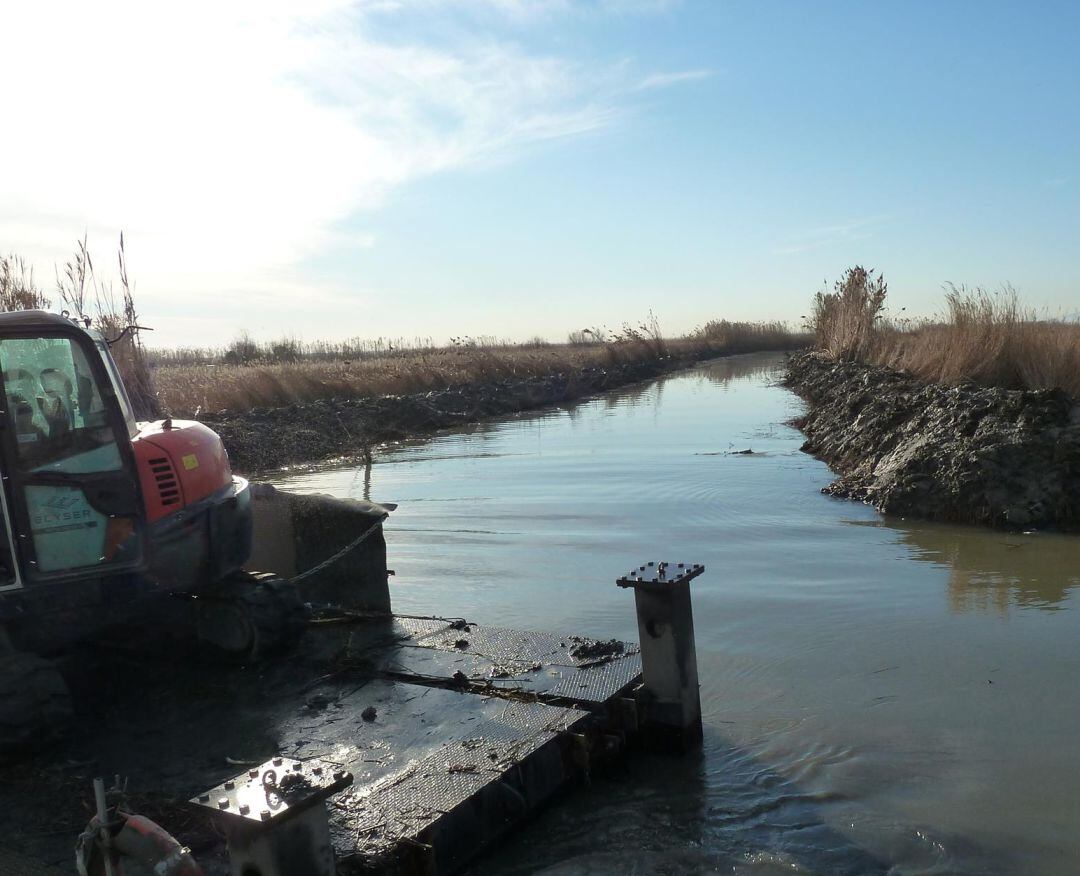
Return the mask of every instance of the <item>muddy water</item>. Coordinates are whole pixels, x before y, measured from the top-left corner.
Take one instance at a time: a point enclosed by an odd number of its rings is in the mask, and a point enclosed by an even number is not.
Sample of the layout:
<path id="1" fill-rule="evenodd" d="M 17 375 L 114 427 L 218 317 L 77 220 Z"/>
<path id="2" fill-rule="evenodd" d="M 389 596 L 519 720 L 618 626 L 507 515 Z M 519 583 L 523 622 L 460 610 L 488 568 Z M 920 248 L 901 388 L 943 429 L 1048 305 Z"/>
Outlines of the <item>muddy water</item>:
<path id="1" fill-rule="evenodd" d="M 708 571 L 695 585 L 694 603 L 705 728 L 703 753 L 687 760 L 637 759 L 549 810 L 508 846 L 476 865 L 481 873 L 992 873 L 1069 874 L 1080 871 L 1080 590 L 1080 539 L 1047 535 L 1012 535 L 882 518 L 870 509 L 818 494 L 831 477 L 825 466 L 799 452 L 800 435 L 784 425 L 802 403 L 776 384 L 777 356 L 749 356 L 724 360 L 558 411 L 492 423 L 386 452 L 371 469 L 326 469 L 280 480 L 290 487 L 401 503 L 388 526 L 394 605 L 399 611 L 464 615 L 491 623 L 636 638 L 632 596 L 612 584 L 624 567 L 655 557 L 703 562 Z"/>

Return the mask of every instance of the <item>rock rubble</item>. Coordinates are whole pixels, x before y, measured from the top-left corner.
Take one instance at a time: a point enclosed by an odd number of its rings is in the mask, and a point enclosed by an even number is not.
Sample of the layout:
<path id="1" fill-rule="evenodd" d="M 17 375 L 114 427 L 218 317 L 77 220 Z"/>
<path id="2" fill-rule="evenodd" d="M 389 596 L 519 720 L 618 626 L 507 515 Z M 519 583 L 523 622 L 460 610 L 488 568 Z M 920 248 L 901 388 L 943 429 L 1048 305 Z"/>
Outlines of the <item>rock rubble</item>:
<path id="1" fill-rule="evenodd" d="M 925 383 L 905 373 L 859 363 L 835 361 L 810 351 L 790 357 L 784 383 L 807 401 L 807 412 L 793 423 L 807 436 L 802 449 L 828 463 L 840 477 L 823 491 L 831 495 L 863 501 L 888 514 L 1016 529 L 1054 528 L 1080 530 L 1080 406 L 1062 390 L 1011 390 L 967 383 L 955 386 Z"/>

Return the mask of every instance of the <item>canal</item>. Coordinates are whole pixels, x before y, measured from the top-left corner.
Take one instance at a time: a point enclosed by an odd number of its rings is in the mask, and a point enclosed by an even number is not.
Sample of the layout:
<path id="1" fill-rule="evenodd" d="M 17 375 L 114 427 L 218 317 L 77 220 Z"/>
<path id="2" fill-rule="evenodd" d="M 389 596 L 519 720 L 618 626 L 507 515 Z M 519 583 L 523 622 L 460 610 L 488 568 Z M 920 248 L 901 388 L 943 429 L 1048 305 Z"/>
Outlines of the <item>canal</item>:
<path id="1" fill-rule="evenodd" d="M 615 874 L 735 873 L 1072 874 L 1080 868 L 1080 622 L 1072 589 L 1080 580 L 1080 539 L 1046 534 L 1010 534 L 884 518 L 869 508 L 819 494 L 832 477 L 826 466 L 800 452 L 801 435 L 786 424 L 802 402 L 777 384 L 781 358 L 766 354 L 728 358 L 564 408 L 477 425 L 383 451 L 370 468 L 334 467 L 281 476 L 280 487 L 399 503 L 386 531 L 395 611 L 460 615 L 498 625 L 637 639 L 632 595 L 612 583 L 630 565 L 658 558 L 705 563 L 706 573 L 693 587 L 705 736 L 701 755 L 682 760 L 639 758 L 571 795 L 470 871 L 487 874 Z"/>

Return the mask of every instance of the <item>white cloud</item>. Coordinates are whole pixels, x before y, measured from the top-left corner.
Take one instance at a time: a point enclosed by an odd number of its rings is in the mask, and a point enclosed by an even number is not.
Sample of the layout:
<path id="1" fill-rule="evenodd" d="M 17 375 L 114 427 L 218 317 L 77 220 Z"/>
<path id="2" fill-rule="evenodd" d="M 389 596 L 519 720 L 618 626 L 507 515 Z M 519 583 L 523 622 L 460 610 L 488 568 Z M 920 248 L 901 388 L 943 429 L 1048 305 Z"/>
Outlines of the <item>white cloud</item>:
<path id="1" fill-rule="evenodd" d="M 360 5 L 368 12 L 432 11 L 450 9 L 467 10 L 474 13 L 494 12 L 508 19 L 520 22 L 533 22 L 565 15 L 587 16 L 594 15 L 640 16 L 661 14 L 681 5 L 683 0 L 360 0 Z"/>
<path id="2" fill-rule="evenodd" d="M 282 274 L 340 238 L 335 229 L 348 216 L 377 207 L 393 188 L 428 174 L 505 156 L 524 144 L 579 135 L 609 125 L 619 112 L 620 96 L 631 91 L 624 65 L 603 66 L 528 53 L 513 42 L 489 39 L 442 45 L 376 36 L 404 5 L 384 0 L 354 3 L 343 0 L 195 0 L 172 6 L 136 0 L 39 0 L 6 8 L 0 66 L 8 129 L 0 141 L 0 250 L 23 253 L 38 265 L 38 277 L 51 277 L 51 266 L 66 259 L 85 230 L 99 259 L 123 228 L 143 296 L 201 295 L 258 290 L 261 296 L 290 293 Z M 562 0 L 486 0 L 510 15 L 567 7 Z M 353 240 L 358 248 L 374 244 L 373 233 Z M 643 4 L 611 2 L 602 6 L 641 9 Z"/>
<path id="3" fill-rule="evenodd" d="M 647 90 L 663 88 L 678 84 L 706 79 L 714 75 L 713 70 L 703 69 L 651 74 L 644 78 L 639 85 L 640 90 Z"/>
<path id="4" fill-rule="evenodd" d="M 138 260 L 155 272 L 152 283 L 189 273 L 222 283 L 292 262 L 318 246 L 330 223 L 358 203 L 372 203 L 385 188 L 413 172 L 412 159 L 335 108 L 316 103 L 292 77 L 310 62 L 311 41 L 299 28 L 323 21 L 330 9 L 294 16 L 275 9 L 273 17 L 258 20 L 231 6 L 224 16 L 215 5 L 193 3 L 174 15 L 162 15 L 157 3 L 23 4 L 6 23 L 22 37 L 0 59 L 0 81 L 26 83 L 6 96 L 24 136 L 2 138 L 1 166 L 21 168 L 18 175 L 4 173 L 0 221 L 5 245 L 17 250 L 56 247 L 58 236 L 76 237 L 86 228 L 96 240 L 125 228 Z"/>

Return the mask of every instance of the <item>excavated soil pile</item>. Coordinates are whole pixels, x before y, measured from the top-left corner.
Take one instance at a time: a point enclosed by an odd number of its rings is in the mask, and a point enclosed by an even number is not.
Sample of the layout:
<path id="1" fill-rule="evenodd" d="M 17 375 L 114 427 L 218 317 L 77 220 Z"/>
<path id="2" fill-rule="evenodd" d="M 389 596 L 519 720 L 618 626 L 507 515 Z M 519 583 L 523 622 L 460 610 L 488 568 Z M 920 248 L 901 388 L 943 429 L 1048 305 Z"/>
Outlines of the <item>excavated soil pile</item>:
<path id="1" fill-rule="evenodd" d="M 542 377 L 512 378 L 411 395 L 350 399 L 332 399 L 278 408 L 258 408 L 239 414 L 202 417 L 203 421 L 222 437 L 235 470 L 249 473 L 361 451 L 365 447 L 419 435 L 492 417 L 566 402 L 651 378 L 694 362 L 694 358 L 668 357 L 658 360 L 584 369 L 568 374 L 556 374 Z"/>
<path id="2" fill-rule="evenodd" d="M 955 386 L 924 383 L 909 375 L 883 368 L 831 360 L 817 353 L 800 353 L 790 358 L 784 383 L 808 402 L 808 412 L 794 423 L 807 437 L 802 449 L 828 463 L 841 476 L 823 491 L 831 495 L 860 500 L 890 514 L 938 520 L 984 524 L 1012 529 L 1043 528 L 1080 529 L 1080 406 L 1061 390 L 1020 391 L 966 384 Z"/>

